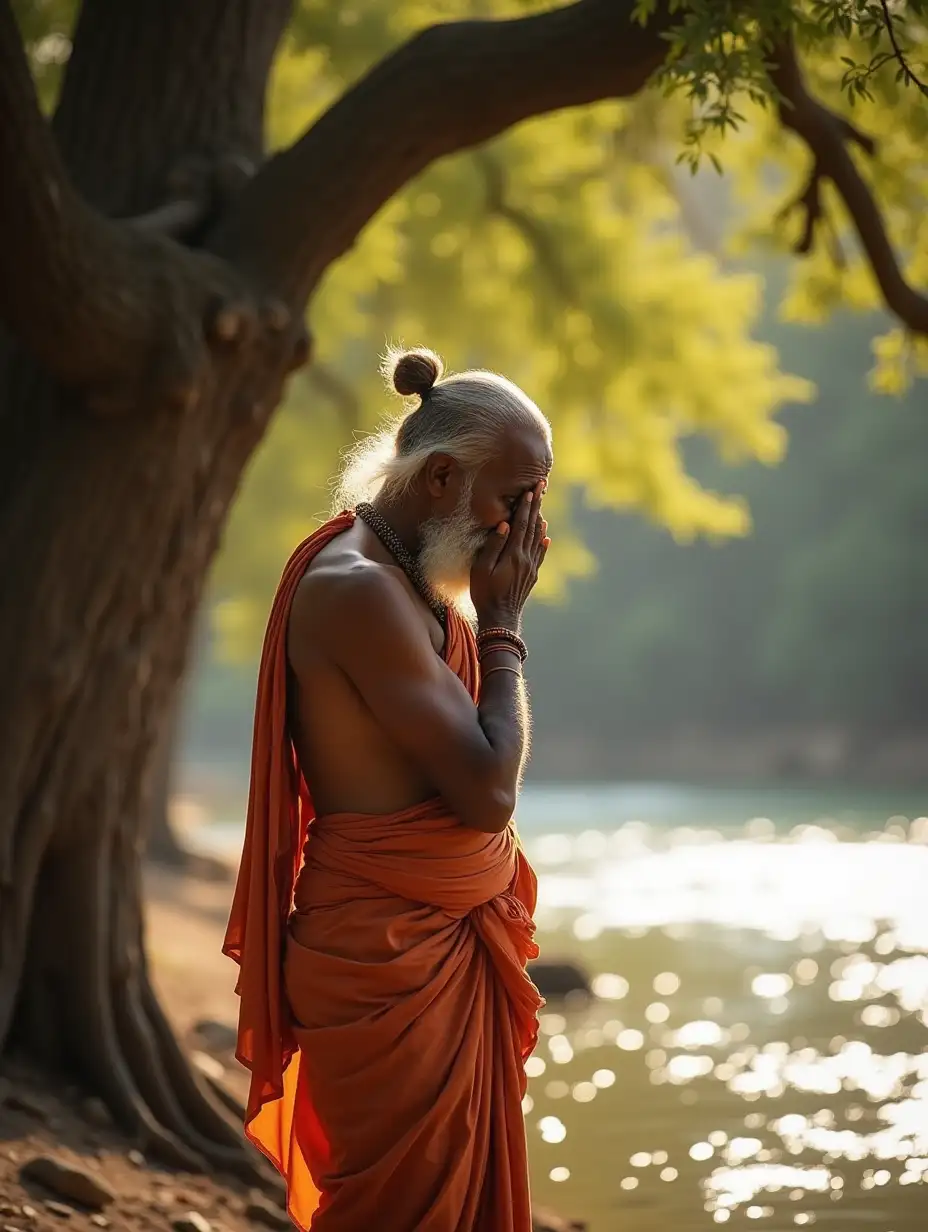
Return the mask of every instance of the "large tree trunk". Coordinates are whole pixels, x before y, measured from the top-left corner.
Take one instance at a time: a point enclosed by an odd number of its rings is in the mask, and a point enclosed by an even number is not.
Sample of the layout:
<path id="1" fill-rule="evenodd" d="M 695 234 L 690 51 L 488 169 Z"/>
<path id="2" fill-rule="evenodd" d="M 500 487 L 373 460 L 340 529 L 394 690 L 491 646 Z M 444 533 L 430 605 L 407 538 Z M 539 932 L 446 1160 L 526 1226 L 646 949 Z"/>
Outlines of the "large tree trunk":
<path id="1" fill-rule="evenodd" d="M 251 364 L 245 381 L 234 353 L 217 353 L 193 409 L 164 403 L 113 417 L 75 413 L 74 400 L 31 358 L 4 339 L 0 365 L 0 560 L 8 597 L 0 616 L 3 807 L 0 811 L 0 1040 L 16 1039 L 46 1060 L 65 1064 L 105 1098 L 127 1128 L 177 1163 L 236 1166 L 246 1160 L 237 1128 L 188 1069 L 151 991 L 143 947 L 139 862 L 157 773 L 207 571 L 235 486 L 280 394 L 279 364 Z M 200 176 L 261 159 L 264 90 L 271 57 L 288 15 L 289 0 L 201 0 L 195 5 L 129 6 L 121 0 L 90 0 L 84 6 L 54 127 L 67 168 L 84 196 L 109 216 L 141 215 L 164 200 L 170 175 L 196 154 Z M 165 355 L 191 323 L 182 303 L 167 330 Z"/>

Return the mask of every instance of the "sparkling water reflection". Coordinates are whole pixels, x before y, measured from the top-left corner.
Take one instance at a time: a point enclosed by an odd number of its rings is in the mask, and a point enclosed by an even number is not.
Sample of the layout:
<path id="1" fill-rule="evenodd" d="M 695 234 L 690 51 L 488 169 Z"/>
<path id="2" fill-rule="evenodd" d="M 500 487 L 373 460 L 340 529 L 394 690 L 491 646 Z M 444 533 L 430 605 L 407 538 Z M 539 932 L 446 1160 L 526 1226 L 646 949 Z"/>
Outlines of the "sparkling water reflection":
<path id="1" fill-rule="evenodd" d="M 540 872 L 539 937 L 545 957 L 577 957 L 592 973 L 593 1000 L 546 1006 L 524 1104 L 537 1198 L 590 1220 L 593 1232 L 630 1228 L 637 1232 L 676 1232 L 716 1226 L 786 1229 L 818 1224 L 838 1232 L 865 1227 L 890 1232 L 928 1228 L 928 992 L 928 821 L 892 818 L 882 831 L 837 837 L 826 820 L 785 830 L 755 819 L 738 833 L 689 826 L 670 831 L 639 822 L 604 831 L 527 836 L 526 845 Z"/>

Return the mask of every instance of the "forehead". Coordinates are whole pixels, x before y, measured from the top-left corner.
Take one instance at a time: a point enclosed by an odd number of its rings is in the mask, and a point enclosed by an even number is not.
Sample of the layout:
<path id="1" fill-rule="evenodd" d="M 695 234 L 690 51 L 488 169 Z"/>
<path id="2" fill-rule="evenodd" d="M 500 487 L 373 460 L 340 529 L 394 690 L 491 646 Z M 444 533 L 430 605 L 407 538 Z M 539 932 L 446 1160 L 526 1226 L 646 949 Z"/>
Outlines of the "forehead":
<path id="1" fill-rule="evenodd" d="M 507 428 L 500 437 L 497 454 L 483 469 L 483 476 L 487 482 L 499 487 L 510 487 L 516 490 L 529 488 L 547 476 L 553 464 L 553 457 L 550 443 L 542 432 L 522 426 L 517 428 Z"/>

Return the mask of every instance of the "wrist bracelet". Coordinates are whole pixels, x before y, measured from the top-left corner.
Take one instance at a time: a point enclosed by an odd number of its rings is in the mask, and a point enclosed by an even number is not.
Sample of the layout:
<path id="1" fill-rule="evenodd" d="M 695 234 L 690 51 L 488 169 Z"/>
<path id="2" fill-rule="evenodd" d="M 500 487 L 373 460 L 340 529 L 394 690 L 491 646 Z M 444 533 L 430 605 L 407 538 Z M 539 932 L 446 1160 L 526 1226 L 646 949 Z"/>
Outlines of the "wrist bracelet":
<path id="1" fill-rule="evenodd" d="M 522 680 L 524 675 L 520 669 L 513 666 L 500 664 L 502 665 L 496 665 L 481 672 L 481 680 L 485 681 L 487 677 L 495 672 L 503 671 L 512 673 Z"/>
<path id="2" fill-rule="evenodd" d="M 500 653 L 506 653 L 517 656 L 519 659 L 520 663 L 524 662 L 520 650 L 511 642 L 497 641 L 489 642 L 480 648 L 479 653 L 479 657 L 481 662 L 487 657 L 493 654 Z"/>
<path id="3" fill-rule="evenodd" d="M 527 656 L 527 647 L 522 638 L 511 630 L 504 627 L 493 627 L 480 631 L 476 637 L 478 650 L 482 653 L 487 644 L 491 642 L 507 642 L 517 649 L 523 663 Z"/>

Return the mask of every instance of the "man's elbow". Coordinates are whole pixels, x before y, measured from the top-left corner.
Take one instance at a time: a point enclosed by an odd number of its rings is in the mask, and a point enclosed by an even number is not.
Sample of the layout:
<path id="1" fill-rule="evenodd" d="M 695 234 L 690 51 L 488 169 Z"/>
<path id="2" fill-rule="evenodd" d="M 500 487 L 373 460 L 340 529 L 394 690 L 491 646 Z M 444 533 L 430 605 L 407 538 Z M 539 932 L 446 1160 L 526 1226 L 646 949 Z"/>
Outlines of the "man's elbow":
<path id="1" fill-rule="evenodd" d="M 486 833 L 495 834 L 501 833 L 507 828 L 514 814 L 516 802 L 515 792 L 500 788 L 493 788 L 482 800 L 476 801 L 467 816 L 459 816 L 459 820 L 467 827 Z"/>

